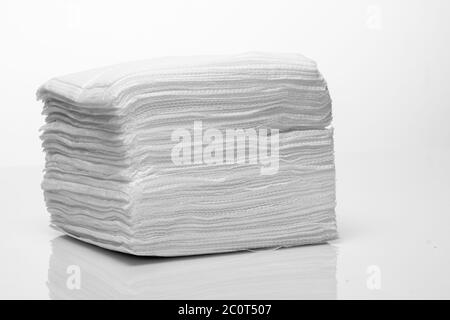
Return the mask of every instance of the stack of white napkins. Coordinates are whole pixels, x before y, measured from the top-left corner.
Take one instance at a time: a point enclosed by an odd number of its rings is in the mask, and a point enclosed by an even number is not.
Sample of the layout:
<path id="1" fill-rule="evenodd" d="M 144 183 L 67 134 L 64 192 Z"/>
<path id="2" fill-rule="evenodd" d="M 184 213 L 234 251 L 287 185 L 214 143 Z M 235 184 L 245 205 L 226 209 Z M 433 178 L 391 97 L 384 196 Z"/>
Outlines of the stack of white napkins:
<path id="1" fill-rule="evenodd" d="M 330 98 L 325 80 L 319 72 L 315 62 L 301 55 L 249 53 L 243 55 L 155 59 L 123 64 L 67 75 L 50 80 L 39 89 L 37 95 L 44 103 L 46 122 L 42 133 L 43 147 L 46 153 L 46 164 L 43 185 L 45 199 L 54 227 L 78 239 L 110 249 L 140 255 L 177 256 L 221 252 L 267 247 L 282 247 L 323 242 L 336 238 L 335 207 L 335 180 Z"/>

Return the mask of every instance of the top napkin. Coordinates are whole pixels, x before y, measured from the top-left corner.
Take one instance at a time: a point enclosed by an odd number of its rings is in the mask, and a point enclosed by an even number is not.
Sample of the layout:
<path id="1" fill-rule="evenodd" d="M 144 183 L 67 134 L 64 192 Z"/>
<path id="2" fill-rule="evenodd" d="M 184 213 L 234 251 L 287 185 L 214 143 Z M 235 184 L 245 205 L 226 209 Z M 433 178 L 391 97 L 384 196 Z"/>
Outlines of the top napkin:
<path id="1" fill-rule="evenodd" d="M 37 95 L 42 100 L 56 100 L 88 113 L 94 109 L 100 112 L 119 114 L 127 113 L 123 109 L 136 107 L 138 101 L 154 102 L 180 99 L 191 104 L 203 104 L 218 105 L 226 112 L 226 100 L 233 96 L 233 108 L 240 105 L 245 109 L 251 108 L 265 111 L 268 117 L 283 112 L 293 123 L 286 123 L 286 128 L 324 128 L 331 123 L 331 101 L 325 80 L 317 69 L 317 64 L 312 60 L 300 54 L 245 53 L 237 55 L 217 56 L 174 57 L 153 59 L 119 64 L 71 74 L 51 79 L 39 88 Z"/>

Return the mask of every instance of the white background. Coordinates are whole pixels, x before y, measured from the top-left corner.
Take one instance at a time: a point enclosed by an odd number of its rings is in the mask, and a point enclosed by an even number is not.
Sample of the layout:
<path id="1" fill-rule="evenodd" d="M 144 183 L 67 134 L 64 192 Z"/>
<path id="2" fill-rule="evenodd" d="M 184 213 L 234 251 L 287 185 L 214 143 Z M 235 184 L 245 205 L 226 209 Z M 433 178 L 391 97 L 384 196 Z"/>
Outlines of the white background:
<path id="1" fill-rule="evenodd" d="M 37 87 L 51 77 L 108 64 L 160 56 L 236 53 L 248 51 L 299 52 L 316 60 L 329 85 L 333 101 L 337 176 L 337 193 L 340 239 L 333 244 L 337 249 L 336 294 L 338 298 L 450 298 L 450 239 L 448 233 L 450 222 L 450 129 L 448 125 L 450 85 L 450 2 L 445 0 L 417 1 L 366 1 L 362 0 L 276 1 L 99 1 L 51 0 L 31 1 L 3 0 L 0 5 L 0 82 L 1 92 L 0 159 L 1 199 L 3 204 L 0 243 L 4 256 L 0 281 L 0 297 L 48 298 L 47 278 L 49 270 L 50 240 L 59 234 L 48 229 L 48 220 L 39 186 L 44 159 L 39 140 L 39 128 L 43 123 L 41 104 L 34 99 Z M 367 267 L 377 265 L 383 274 L 380 291 L 367 288 Z M 294 297 L 296 288 L 288 288 Z M 214 297 L 222 297 L 218 288 Z"/>

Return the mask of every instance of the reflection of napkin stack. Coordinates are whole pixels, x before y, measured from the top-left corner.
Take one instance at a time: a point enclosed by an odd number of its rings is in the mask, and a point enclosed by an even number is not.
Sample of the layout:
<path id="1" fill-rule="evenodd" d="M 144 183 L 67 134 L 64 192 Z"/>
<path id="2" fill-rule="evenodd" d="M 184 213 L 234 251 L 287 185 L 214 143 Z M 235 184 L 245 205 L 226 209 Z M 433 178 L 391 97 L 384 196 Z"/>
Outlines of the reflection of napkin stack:
<path id="1" fill-rule="evenodd" d="M 52 240 L 52 252 L 49 265 L 48 284 L 50 298 L 55 299 L 336 299 L 336 248 L 327 244 L 279 250 L 262 250 L 254 252 L 223 254 L 210 256 L 184 257 L 165 259 L 155 257 L 145 258 L 109 252 L 80 243 L 63 236 Z"/>
<path id="2" fill-rule="evenodd" d="M 225 57 L 199 57 L 158 59 L 112 66 L 51 79 L 39 89 L 38 96 L 45 104 L 46 123 L 42 134 L 43 146 L 46 153 L 46 165 L 43 186 L 46 202 L 54 227 L 76 238 L 110 249 L 140 255 L 174 256 L 231 251 L 264 247 L 281 247 L 322 242 L 336 238 L 335 214 L 335 189 L 332 129 L 327 128 L 331 120 L 331 102 L 326 84 L 313 61 L 300 55 L 254 53 Z M 257 135 L 244 137 L 244 149 L 236 135 L 236 144 L 225 144 L 226 132 L 230 129 L 254 130 Z M 207 152 L 213 146 L 223 146 L 223 150 L 213 148 L 215 163 L 207 162 Z M 178 143 L 193 142 L 180 149 L 182 153 L 173 153 Z M 176 132 L 185 134 L 183 141 L 173 137 Z M 216 133 L 213 139 L 207 139 L 207 131 Z M 174 154 L 184 157 L 182 162 L 174 160 Z M 201 124 L 200 141 L 196 132 Z M 237 160 L 240 155 L 245 155 L 244 162 Z M 224 141 L 217 139 L 222 132 Z M 251 149 L 251 142 L 259 149 Z M 224 157 L 231 153 L 233 158 Z"/>

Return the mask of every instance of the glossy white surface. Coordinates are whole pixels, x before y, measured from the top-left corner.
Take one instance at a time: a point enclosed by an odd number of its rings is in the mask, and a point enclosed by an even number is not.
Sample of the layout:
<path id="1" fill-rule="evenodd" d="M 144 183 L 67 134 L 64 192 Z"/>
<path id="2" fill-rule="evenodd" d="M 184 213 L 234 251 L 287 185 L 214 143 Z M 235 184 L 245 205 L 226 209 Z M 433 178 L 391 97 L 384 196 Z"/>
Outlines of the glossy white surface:
<path id="1" fill-rule="evenodd" d="M 329 244 L 284 249 L 178 258 L 138 258 L 112 252 L 81 243 L 63 236 L 49 228 L 40 187 L 41 171 L 36 167 L 2 169 L 1 175 L 5 178 L 2 188 L 4 208 L 0 248 L 2 252 L 0 298 L 139 298 L 193 299 L 214 298 L 275 298 L 322 298 L 326 299 L 367 298 L 450 298 L 450 236 L 448 230 L 450 223 L 450 172 L 443 169 L 450 160 L 450 153 L 431 152 L 351 153 L 337 153 L 338 209 L 340 239 Z M 67 285 L 68 277 L 67 268 L 74 265 L 80 268 L 80 289 L 71 290 Z"/>

